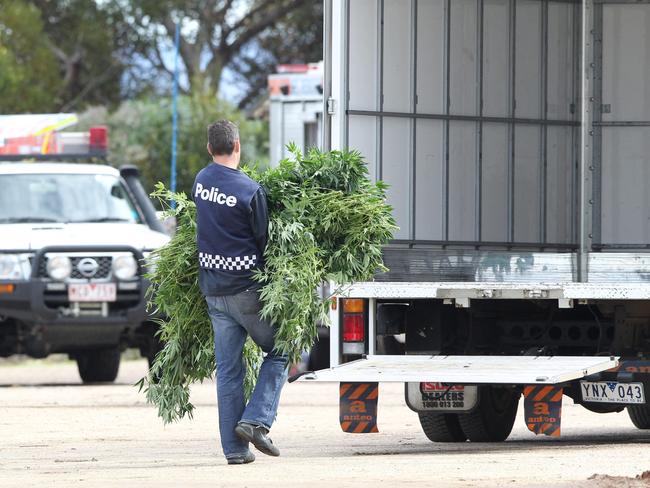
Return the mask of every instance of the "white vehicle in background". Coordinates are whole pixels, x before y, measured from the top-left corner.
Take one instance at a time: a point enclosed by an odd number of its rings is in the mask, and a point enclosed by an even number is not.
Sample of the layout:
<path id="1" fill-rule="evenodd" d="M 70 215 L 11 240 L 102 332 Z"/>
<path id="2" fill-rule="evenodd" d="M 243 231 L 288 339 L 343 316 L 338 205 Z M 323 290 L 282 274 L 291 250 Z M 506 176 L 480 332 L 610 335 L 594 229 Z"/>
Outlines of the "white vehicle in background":
<path id="1" fill-rule="evenodd" d="M 317 63 L 277 65 L 277 72 L 268 76 L 269 106 L 269 131 L 270 160 L 272 165 L 289 156 L 287 147 L 289 143 L 294 143 L 304 152 L 313 147 L 321 147 L 322 120 L 323 110 L 323 69 L 322 62 Z"/>
<path id="2" fill-rule="evenodd" d="M 67 162 L 83 156 L 83 132 L 67 138 L 74 139 L 74 154 L 66 153 L 58 141 L 60 152 L 41 154 L 35 159 L 47 159 L 49 162 L 12 162 L 30 156 L 0 153 L 0 357 L 22 354 L 41 359 L 53 353 L 65 353 L 77 361 L 83 382 L 114 381 L 118 371 L 121 351 L 128 347 L 136 347 L 151 361 L 160 346 L 154 334 L 156 326 L 146 309 L 146 294 L 147 287 L 145 259 L 151 251 L 165 244 L 168 239 L 141 184 L 136 167 L 126 166 L 119 170 L 104 164 L 84 164 Z M 105 154 L 105 129 L 99 128 L 94 148 L 86 148 L 86 160 L 90 152 L 95 157 Z M 48 133 L 47 138 L 50 145 L 60 134 Z M 24 136 L 20 144 L 28 145 L 29 136 Z M 38 141 L 33 147 L 44 147 L 44 141 Z M 5 137 L 4 148 L 12 143 Z"/>

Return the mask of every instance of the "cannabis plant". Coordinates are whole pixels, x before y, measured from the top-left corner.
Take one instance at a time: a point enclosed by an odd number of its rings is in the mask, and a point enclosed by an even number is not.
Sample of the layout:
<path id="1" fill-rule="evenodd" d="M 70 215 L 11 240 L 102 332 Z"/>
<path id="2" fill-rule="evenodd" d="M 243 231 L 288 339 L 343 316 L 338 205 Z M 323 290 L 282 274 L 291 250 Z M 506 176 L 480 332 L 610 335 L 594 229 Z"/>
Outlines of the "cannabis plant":
<path id="1" fill-rule="evenodd" d="M 332 281 L 340 285 L 372 279 L 375 273 L 384 270 L 381 248 L 391 237 L 397 226 L 385 201 L 386 184 L 370 182 L 364 160 L 358 152 L 322 152 L 313 148 L 304 157 L 295 146 L 290 146 L 292 158 L 280 162 L 279 166 L 262 173 L 247 169 L 248 174 L 263 186 L 267 194 L 269 213 L 268 245 L 264 253 L 265 267 L 254 276 L 261 284 L 262 316 L 276 325 L 276 348 L 293 362 L 298 361 L 303 351 L 310 350 L 317 337 L 317 324 L 328 324 L 327 314 L 329 299 L 318 296 L 317 287 L 324 282 Z M 166 423 L 191 415 L 194 408 L 190 401 L 190 384 L 212 377 L 215 369 L 212 327 L 207 312 L 207 306 L 198 286 L 198 264 L 196 240 L 196 206 L 183 194 L 171 193 L 160 183 L 152 195 L 168 205 L 167 213 L 176 217 L 179 228 L 170 242 L 152 254 L 149 295 L 151 306 L 160 318 L 160 337 L 165 346 L 156 358 L 148 376 L 138 383 L 146 392 L 147 400 L 157 406 L 159 414 Z M 247 368 L 245 387 L 248 396 L 253 389 L 262 358 L 260 349 L 249 339 L 245 345 L 244 358 Z"/>

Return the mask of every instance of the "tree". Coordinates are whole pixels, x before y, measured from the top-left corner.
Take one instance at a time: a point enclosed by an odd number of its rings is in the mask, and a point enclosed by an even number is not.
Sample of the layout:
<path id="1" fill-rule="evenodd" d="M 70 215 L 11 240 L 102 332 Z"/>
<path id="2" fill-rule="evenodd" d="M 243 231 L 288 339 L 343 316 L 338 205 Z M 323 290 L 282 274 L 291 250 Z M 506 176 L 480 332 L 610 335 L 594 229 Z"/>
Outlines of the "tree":
<path id="1" fill-rule="evenodd" d="M 52 57 L 45 40 L 43 31 L 44 27 L 38 9 L 22 1 L 14 0 L 4 0 L 0 6 L 0 113 L 36 112 L 52 110 L 56 104 L 52 96 L 61 86 L 56 59 Z"/>
<path id="2" fill-rule="evenodd" d="M 121 77 L 124 70 L 124 62 L 120 50 L 120 30 L 123 20 L 120 12 L 100 7 L 97 2 L 85 0 L 29 0 L 29 3 L 39 10 L 44 27 L 45 41 L 51 53 L 58 62 L 61 85 L 56 95 L 59 109 L 64 111 L 77 109 L 86 104 L 113 104 L 119 101 L 121 92 L 120 87 Z"/>
<path id="3" fill-rule="evenodd" d="M 261 34 L 254 44 L 236 57 L 233 63 L 234 81 L 245 88 L 243 97 L 237 102 L 240 109 L 248 109 L 266 89 L 268 73 L 273 73 L 278 64 L 305 63 L 321 61 L 323 53 L 323 7 L 322 2 L 310 2 L 309 4 L 295 10 L 286 16 L 285 19 L 271 27 Z"/>
<path id="4" fill-rule="evenodd" d="M 114 0 L 130 23 L 134 32 L 141 38 L 148 37 L 152 40 L 141 53 L 159 73 L 171 75 L 172 69 L 168 54 L 172 47 L 176 23 L 180 21 L 181 28 L 180 45 L 180 57 L 189 83 L 188 90 L 214 94 L 218 93 L 224 69 L 229 68 L 243 76 L 268 74 L 270 65 L 279 60 L 295 62 L 296 50 L 301 61 L 304 57 L 304 48 L 314 43 L 313 24 L 318 25 L 316 32 L 320 29 L 320 3 L 307 0 Z M 300 27 L 307 27 L 310 31 L 309 35 L 301 36 L 298 28 L 292 25 L 292 19 L 300 19 Z M 254 89 L 259 90 L 259 80 L 247 85 Z M 315 50 L 320 54 L 320 36 Z M 288 54 L 270 53 L 271 49 Z"/>
<path id="5" fill-rule="evenodd" d="M 125 51 L 129 38 L 125 38 L 120 30 L 124 24 L 120 12 L 99 6 L 97 2 L 85 0 L 3 0 L 0 4 L 0 69 L 0 85 L 2 96 L 0 108 L 3 112 L 40 112 L 77 110 L 90 103 L 112 104 L 118 102 L 122 96 L 121 81 L 125 66 Z"/>
<path id="6" fill-rule="evenodd" d="M 0 5 L 0 84 L 4 99 L 0 107 L 3 111 L 79 111 L 88 105 L 111 104 L 143 94 L 167 92 L 173 67 L 173 39 L 176 22 L 181 24 L 180 56 L 182 72 L 187 81 L 181 88 L 187 93 L 199 91 L 218 95 L 224 69 L 230 76 L 227 81 L 237 84 L 242 97 L 240 107 L 248 107 L 265 87 L 266 77 L 278 63 L 319 61 L 321 55 L 322 3 L 306 0 L 1 0 Z"/>

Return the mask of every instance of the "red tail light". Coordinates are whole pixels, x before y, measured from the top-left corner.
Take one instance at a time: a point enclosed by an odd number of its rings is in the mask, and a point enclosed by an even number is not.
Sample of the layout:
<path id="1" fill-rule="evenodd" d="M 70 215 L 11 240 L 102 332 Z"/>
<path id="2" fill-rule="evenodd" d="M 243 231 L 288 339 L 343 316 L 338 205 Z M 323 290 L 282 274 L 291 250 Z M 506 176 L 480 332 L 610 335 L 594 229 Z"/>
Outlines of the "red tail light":
<path id="1" fill-rule="evenodd" d="M 343 341 L 348 342 L 363 342 L 365 339 L 365 326 L 363 314 L 344 314 L 343 321 Z"/>

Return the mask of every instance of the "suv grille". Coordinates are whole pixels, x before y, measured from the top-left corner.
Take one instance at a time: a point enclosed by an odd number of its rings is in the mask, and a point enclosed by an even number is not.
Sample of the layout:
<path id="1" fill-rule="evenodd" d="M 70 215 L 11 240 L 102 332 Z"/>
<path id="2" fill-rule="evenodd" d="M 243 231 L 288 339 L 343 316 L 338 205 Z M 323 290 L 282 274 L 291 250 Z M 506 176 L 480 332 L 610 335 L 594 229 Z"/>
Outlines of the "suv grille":
<path id="1" fill-rule="evenodd" d="M 112 262 L 112 256 L 78 256 L 76 257 L 71 257 L 72 271 L 70 278 L 75 279 L 89 279 L 87 277 L 81 274 L 78 268 L 78 265 L 81 260 L 88 258 L 94 259 L 99 265 L 95 274 L 90 278 L 95 279 L 103 279 L 108 278 L 111 272 Z M 38 277 L 47 277 L 47 258 L 43 258 L 40 262 L 38 273 Z"/>

